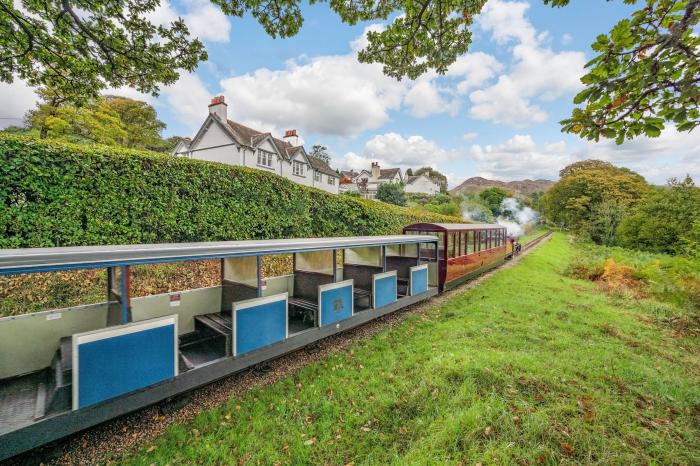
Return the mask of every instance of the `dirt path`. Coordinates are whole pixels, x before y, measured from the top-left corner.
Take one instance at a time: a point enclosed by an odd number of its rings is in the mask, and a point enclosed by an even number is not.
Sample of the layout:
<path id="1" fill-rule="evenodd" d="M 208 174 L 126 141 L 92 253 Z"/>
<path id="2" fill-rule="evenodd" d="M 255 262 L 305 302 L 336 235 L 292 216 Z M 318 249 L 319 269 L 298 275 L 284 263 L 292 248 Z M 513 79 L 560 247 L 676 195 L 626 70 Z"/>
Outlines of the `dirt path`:
<path id="1" fill-rule="evenodd" d="M 323 359 L 334 353 L 341 352 L 361 340 L 398 325 L 411 315 L 420 314 L 447 301 L 455 295 L 475 287 L 500 270 L 512 267 L 539 244 L 550 237 L 548 233 L 525 245 L 521 254 L 503 265 L 475 279 L 431 299 L 369 322 L 365 325 L 325 339 L 311 346 L 242 372 L 237 373 L 181 396 L 172 403 L 162 403 L 134 412 L 58 441 L 55 445 L 44 447 L 10 460 L 7 464 L 53 464 L 58 465 L 107 463 L 137 446 L 150 442 L 167 429 L 170 424 L 191 420 L 204 410 L 221 405 L 231 399 L 239 397 L 251 388 L 269 385 L 295 372 L 306 365 Z"/>

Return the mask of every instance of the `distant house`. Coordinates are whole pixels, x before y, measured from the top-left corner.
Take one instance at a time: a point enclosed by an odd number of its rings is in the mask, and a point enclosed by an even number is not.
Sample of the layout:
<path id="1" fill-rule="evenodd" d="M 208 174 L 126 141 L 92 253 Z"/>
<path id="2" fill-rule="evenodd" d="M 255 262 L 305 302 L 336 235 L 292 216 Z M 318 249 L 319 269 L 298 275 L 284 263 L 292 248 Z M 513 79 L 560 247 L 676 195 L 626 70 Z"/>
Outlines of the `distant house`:
<path id="1" fill-rule="evenodd" d="M 313 157 L 307 154 L 303 146 L 292 144 L 289 140 L 298 138 L 295 130 L 287 131 L 284 140 L 273 137 L 269 132 L 262 132 L 248 127 L 227 118 L 227 106 L 223 96 L 213 98 L 209 106 L 209 113 L 201 127 L 191 141 L 181 140 L 173 151 L 173 155 L 254 168 L 277 174 L 300 184 L 317 188 L 335 194 L 339 193 L 340 174 L 331 168 L 327 157 Z"/>
<path id="2" fill-rule="evenodd" d="M 424 174 L 416 176 L 407 176 L 404 189 L 406 193 L 420 193 L 432 195 L 440 193 L 441 183 L 434 178 L 429 177 Z"/>
<path id="3" fill-rule="evenodd" d="M 400 168 L 392 168 L 382 169 L 378 162 L 373 162 L 370 170 L 363 170 L 358 173 L 353 171 L 346 171 L 341 173 L 349 182 L 343 183 L 342 191 L 358 191 L 366 198 L 371 199 L 375 198 L 379 186 L 386 183 L 403 183 L 403 176 Z"/>

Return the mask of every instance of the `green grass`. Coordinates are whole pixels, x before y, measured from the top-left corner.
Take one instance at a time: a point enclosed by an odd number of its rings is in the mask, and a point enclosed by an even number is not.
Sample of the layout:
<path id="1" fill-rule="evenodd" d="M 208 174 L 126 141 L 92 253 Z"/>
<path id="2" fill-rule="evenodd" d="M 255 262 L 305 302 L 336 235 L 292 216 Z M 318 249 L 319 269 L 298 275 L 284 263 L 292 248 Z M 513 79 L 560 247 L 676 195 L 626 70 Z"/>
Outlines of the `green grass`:
<path id="1" fill-rule="evenodd" d="M 574 248 L 560 232 L 514 267 L 502 270 L 475 288 L 409 317 L 402 323 L 266 387 L 256 388 L 220 407 L 202 413 L 191 422 L 175 424 L 155 440 L 117 460 L 127 464 L 347 464 L 579 464 L 697 464 L 700 460 L 700 366 L 697 340 L 676 340 L 667 329 L 640 317 L 636 302 L 611 298 L 597 291 L 593 283 L 565 276 Z"/>
<path id="2" fill-rule="evenodd" d="M 524 245 L 538 238 L 548 232 L 550 230 L 546 226 L 542 225 L 538 225 L 529 232 L 518 239 L 518 242 Z"/>

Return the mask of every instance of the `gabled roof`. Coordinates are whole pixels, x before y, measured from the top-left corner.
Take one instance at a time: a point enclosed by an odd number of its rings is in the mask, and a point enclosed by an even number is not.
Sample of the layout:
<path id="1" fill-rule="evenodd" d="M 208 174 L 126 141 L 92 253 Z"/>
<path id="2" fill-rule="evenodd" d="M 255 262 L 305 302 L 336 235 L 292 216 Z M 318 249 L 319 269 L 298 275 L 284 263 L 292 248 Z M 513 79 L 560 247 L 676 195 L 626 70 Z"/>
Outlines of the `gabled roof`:
<path id="1" fill-rule="evenodd" d="M 379 179 L 393 179 L 398 173 L 400 177 L 400 168 L 391 168 L 387 169 L 380 169 L 380 174 Z"/>
<path id="2" fill-rule="evenodd" d="M 437 185 L 441 184 L 439 180 L 433 177 L 429 177 L 423 174 L 415 176 L 410 176 L 406 177 L 406 184 L 412 184 L 417 180 L 422 177 L 425 178 L 435 184 Z"/>
<path id="3" fill-rule="evenodd" d="M 353 170 L 348 170 L 350 171 L 341 171 L 341 175 L 348 178 L 352 179 L 360 175 L 359 174 Z"/>
<path id="4" fill-rule="evenodd" d="M 338 173 L 330 167 L 327 162 L 319 158 L 313 156 L 309 156 L 308 159 L 313 169 L 322 173 L 332 176 L 339 177 Z"/>

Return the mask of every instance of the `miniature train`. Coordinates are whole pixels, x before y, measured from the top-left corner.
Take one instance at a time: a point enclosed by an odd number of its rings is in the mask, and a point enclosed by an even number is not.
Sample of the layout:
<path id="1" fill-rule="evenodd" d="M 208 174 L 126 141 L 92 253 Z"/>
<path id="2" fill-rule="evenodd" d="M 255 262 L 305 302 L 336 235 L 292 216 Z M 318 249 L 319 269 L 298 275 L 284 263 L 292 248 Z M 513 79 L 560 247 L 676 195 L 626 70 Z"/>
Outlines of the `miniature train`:
<path id="1" fill-rule="evenodd" d="M 476 224 L 417 224 L 404 227 L 404 235 L 112 246 L 39 248 L 0 250 L 0 276 L 98 268 L 107 269 L 106 302 L 0 318 L 0 461 L 122 415 L 180 394 L 246 368 L 299 349 L 318 340 L 427 299 L 501 263 L 514 252 L 503 226 Z M 140 297 L 131 297 L 131 266 L 198 260 L 220 259 L 221 275 L 220 285 Z M 263 278 L 260 258 L 274 255 L 292 255 L 292 274 Z"/>

